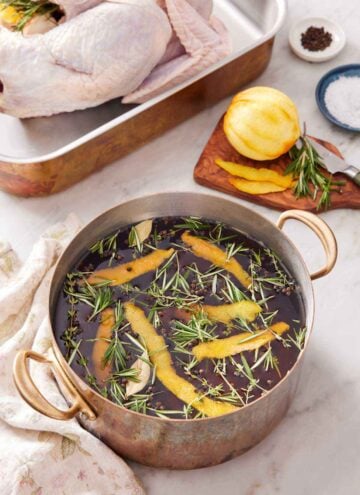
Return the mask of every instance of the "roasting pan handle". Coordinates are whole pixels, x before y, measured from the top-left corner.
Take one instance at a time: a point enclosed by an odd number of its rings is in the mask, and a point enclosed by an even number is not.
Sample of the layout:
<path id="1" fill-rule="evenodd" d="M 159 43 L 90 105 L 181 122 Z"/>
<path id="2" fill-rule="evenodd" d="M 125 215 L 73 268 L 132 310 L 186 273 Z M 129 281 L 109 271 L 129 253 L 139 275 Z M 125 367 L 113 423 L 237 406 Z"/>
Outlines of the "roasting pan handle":
<path id="1" fill-rule="evenodd" d="M 72 418 L 78 413 L 83 413 L 88 419 L 93 420 L 97 417 L 95 414 L 79 393 L 64 371 L 54 355 L 48 357 L 31 350 L 22 350 L 17 353 L 14 361 L 13 374 L 15 384 L 22 398 L 32 407 L 39 412 L 51 418 L 59 420 L 67 420 Z M 41 393 L 35 384 L 31 376 L 26 362 L 30 359 L 42 363 L 50 365 L 56 373 L 56 378 L 61 381 L 69 393 L 72 403 L 71 407 L 65 411 L 57 408 L 49 402 Z"/>
<path id="2" fill-rule="evenodd" d="M 277 222 L 277 226 L 280 230 L 288 219 L 298 220 L 308 226 L 317 236 L 320 240 L 324 248 L 326 256 L 326 263 L 324 267 L 310 275 L 312 281 L 328 274 L 333 268 L 336 262 L 338 252 L 336 239 L 332 231 L 325 221 L 314 214 L 300 210 L 288 210 L 281 214 Z"/>

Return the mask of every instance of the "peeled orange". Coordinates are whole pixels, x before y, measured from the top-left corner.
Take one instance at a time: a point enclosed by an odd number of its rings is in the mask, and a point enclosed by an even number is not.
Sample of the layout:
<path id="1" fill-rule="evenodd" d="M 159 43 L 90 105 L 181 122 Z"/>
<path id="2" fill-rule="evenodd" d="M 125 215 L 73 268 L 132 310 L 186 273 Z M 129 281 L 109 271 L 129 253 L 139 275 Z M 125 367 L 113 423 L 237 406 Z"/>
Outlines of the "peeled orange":
<path id="1" fill-rule="evenodd" d="M 275 159 L 288 151 L 295 143 L 301 134 L 297 109 L 291 98 L 280 91 L 269 87 L 253 87 L 237 94 L 233 99 L 226 113 L 224 123 L 224 131 L 231 145 L 242 155 L 252 159 L 261 161 Z"/>

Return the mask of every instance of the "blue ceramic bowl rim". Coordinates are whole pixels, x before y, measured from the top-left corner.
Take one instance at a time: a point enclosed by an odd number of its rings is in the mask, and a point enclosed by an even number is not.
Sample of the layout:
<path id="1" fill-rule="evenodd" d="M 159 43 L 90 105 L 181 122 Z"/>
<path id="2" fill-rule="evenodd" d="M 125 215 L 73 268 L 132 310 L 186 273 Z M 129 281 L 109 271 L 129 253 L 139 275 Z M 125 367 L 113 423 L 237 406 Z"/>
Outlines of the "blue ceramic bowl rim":
<path id="1" fill-rule="evenodd" d="M 324 96 L 326 90 L 328 86 L 342 75 L 344 75 L 349 71 L 354 70 L 358 72 L 358 76 L 360 77 L 360 64 L 348 64 L 339 66 L 332 69 L 322 76 L 318 83 L 316 87 L 315 94 L 317 104 L 320 110 L 325 117 L 333 123 L 338 126 L 350 131 L 356 132 L 360 132 L 360 128 L 354 127 L 340 121 L 331 114 L 327 108 L 325 103 Z"/>

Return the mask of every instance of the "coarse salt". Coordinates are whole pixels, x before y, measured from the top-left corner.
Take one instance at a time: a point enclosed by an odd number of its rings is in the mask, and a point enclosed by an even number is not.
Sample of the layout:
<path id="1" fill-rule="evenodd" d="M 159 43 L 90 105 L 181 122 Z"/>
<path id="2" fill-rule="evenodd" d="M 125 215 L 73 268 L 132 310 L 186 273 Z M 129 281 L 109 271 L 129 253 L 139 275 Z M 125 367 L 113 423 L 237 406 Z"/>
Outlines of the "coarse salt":
<path id="1" fill-rule="evenodd" d="M 341 76 L 327 87 L 325 94 L 325 104 L 329 112 L 340 122 L 356 128 L 360 128 L 360 77 L 356 76 Z"/>

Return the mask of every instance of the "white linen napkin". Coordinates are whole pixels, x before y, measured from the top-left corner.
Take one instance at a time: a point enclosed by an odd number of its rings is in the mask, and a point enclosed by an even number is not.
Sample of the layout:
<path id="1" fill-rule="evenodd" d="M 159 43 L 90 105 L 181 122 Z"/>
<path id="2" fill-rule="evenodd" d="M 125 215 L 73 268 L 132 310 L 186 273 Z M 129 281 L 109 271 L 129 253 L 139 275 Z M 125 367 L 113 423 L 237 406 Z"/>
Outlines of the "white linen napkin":
<path id="1" fill-rule="evenodd" d="M 18 350 L 31 348 L 40 353 L 46 353 L 51 343 L 51 330 L 46 318 L 47 300 L 51 276 L 55 262 L 64 248 L 81 226 L 75 215 L 70 215 L 64 223 L 56 225 L 45 233 L 34 246 L 28 259 L 23 266 L 9 244 L 0 242 L 0 494 L 5 495 L 58 495 L 143 495 L 144 491 L 130 469 L 124 461 L 100 441 L 81 427 L 77 420 L 59 421 L 45 417 L 28 406 L 18 393 L 13 382 L 12 372 L 13 362 Z M 57 386 L 51 373 L 47 366 L 34 363 L 32 374 L 46 396 L 59 408 L 66 409 L 67 405 Z"/>

